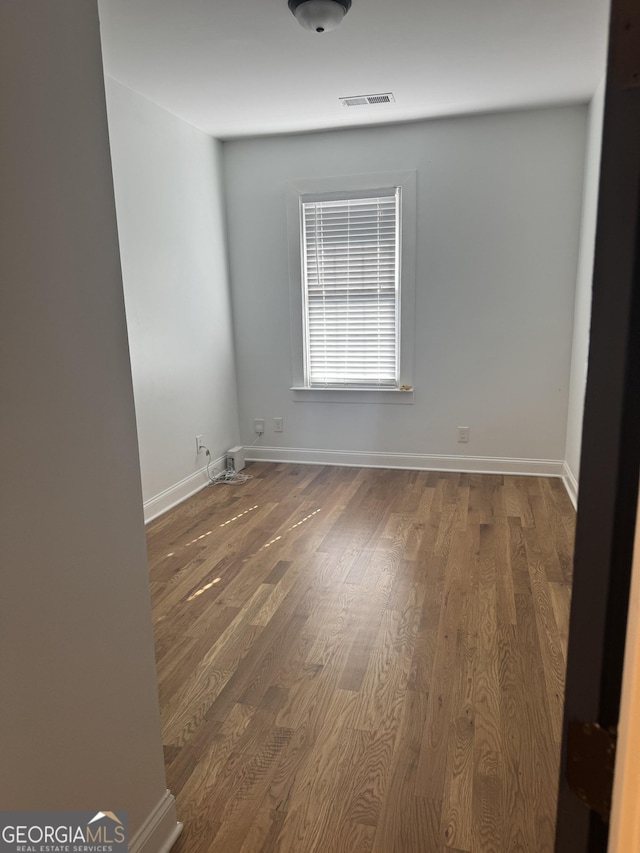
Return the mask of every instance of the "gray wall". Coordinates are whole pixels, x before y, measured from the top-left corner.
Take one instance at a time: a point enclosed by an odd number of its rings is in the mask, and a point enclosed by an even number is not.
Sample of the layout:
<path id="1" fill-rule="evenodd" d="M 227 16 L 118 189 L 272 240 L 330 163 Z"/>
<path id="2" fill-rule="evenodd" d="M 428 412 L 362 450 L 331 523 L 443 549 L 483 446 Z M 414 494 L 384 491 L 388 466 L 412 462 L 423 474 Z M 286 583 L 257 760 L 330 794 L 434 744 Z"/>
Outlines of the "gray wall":
<path id="1" fill-rule="evenodd" d="M 604 103 L 604 79 L 592 99 L 589 109 L 587 152 L 585 167 L 581 236 L 576 289 L 572 354 L 565 458 L 568 469 L 568 485 L 572 498 L 576 501 L 579 475 L 582 429 L 587 372 L 590 327 L 593 271 L 599 180 L 601 146 Z"/>
<path id="2" fill-rule="evenodd" d="M 117 239 L 96 4 L 93 0 L 4 0 L 0 7 L 0 112 L 4 124 L 0 140 L 2 243 L 0 254 L 0 448 L 2 592 L 0 596 L 0 801 L 3 809 L 126 809 L 133 835 L 158 805 L 174 831 L 176 814 L 167 798 L 160 734 L 134 410 Z"/>
<path id="3" fill-rule="evenodd" d="M 253 454 L 267 458 L 309 458 L 307 450 L 368 451 L 373 453 L 488 457 L 515 460 L 564 460 L 587 107 L 575 106 L 425 122 L 398 126 L 225 142 L 224 154 L 232 295 L 234 316 L 242 443 L 252 443 L 254 417 L 267 417 L 267 433 L 259 443 L 273 449 Z M 396 170 L 418 169 L 418 237 L 414 406 L 292 401 L 291 382 L 285 181 L 292 179 Z M 472 440 L 466 445 L 457 444 L 457 426 L 470 426 Z M 273 433 L 271 417 L 284 416 L 285 432 L 280 436 Z"/>
<path id="4" fill-rule="evenodd" d="M 107 98 L 118 221 L 146 516 L 152 517 L 208 482 L 202 471 L 207 458 L 195 452 L 195 436 L 203 434 L 214 460 L 239 441 L 238 420 L 220 169 L 222 144 L 114 81 L 107 80 Z"/>

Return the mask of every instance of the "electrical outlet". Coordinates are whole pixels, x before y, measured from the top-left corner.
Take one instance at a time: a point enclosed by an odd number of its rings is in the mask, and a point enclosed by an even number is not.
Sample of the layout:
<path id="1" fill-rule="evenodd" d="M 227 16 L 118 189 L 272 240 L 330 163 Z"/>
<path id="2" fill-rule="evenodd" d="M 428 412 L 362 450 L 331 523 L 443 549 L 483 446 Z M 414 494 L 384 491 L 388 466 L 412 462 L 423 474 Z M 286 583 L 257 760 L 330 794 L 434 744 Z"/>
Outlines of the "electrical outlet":
<path id="1" fill-rule="evenodd" d="M 204 439 L 204 435 L 196 435 L 196 452 L 199 453 L 204 450 L 206 450 Z"/>
<path id="2" fill-rule="evenodd" d="M 470 431 L 469 427 L 458 427 L 458 437 L 457 439 L 458 443 L 468 443 L 470 436 Z"/>
<path id="3" fill-rule="evenodd" d="M 254 432 L 259 435 L 264 434 L 265 428 L 265 421 L 262 417 L 261 419 L 254 419 Z"/>
<path id="4" fill-rule="evenodd" d="M 283 432 L 283 418 L 281 417 L 275 417 L 273 418 L 274 426 L 274 432 L 281 433 Z"/>

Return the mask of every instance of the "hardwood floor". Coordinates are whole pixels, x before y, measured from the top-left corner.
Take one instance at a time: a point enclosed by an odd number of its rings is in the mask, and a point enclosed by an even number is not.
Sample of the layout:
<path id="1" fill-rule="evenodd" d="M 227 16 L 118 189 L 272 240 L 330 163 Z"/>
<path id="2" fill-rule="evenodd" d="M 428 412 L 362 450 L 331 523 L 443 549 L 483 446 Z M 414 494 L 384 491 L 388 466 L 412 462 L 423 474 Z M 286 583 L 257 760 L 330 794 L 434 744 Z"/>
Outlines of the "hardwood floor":
<path id="1" fill-rule="evenodd" d="M 255 478 L 243 485 L 209 487 L 147 527 L 151 587 L 167 777 L 185 827 L 175 853 L 318 853 L 369 851 L 376 853 L 541 853 L 552 851 L 570 593 L 574 513 L 561 481 L 555 479 L 254 463 L 246 469 Z"/>

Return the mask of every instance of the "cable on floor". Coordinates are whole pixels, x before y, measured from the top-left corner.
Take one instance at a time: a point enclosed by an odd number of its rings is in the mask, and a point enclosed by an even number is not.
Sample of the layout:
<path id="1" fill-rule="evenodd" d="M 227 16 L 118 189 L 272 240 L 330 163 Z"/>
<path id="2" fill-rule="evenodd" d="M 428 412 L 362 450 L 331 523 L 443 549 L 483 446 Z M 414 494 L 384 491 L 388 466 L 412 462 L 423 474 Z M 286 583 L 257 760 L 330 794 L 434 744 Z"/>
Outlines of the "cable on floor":
<path id="1" fill-rule="evenodd" d="M 235 471 L 229 458 L 227 457 L 226 466 L 222 471 L 211 473 L 210 467 L 211 465 L 211 455 L 210 451 L 206 445 L 201 445 L 204 447 L 207 458 L 207 464 L 206 468 L 207 476 L 211 485 L 225 484 L 238 485 L 253 479 L 252 475 Z M 256 439 L 250 446 L 254 446 L 261 437 L 263 433 L 259 433 Z"/>

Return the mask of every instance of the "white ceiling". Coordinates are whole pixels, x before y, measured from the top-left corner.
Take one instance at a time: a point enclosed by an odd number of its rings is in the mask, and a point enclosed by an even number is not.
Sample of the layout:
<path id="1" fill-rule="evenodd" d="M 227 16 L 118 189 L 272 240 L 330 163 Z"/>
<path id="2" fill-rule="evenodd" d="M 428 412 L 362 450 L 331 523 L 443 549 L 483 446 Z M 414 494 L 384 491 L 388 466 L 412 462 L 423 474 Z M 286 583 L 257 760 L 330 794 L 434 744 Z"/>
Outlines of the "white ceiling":
<path id="1" fill-rule="evenodd" d="M 105 69 L 108 75 L 206 132 L 223 138 L 401 121 L 456 114 L 586 100 L 591 97 L 604 71 L 608 0 L 355 0 L 339 29 L 320 35 L 303 30 L 289 11 L 286 0 L 99 0 Z M 337 97 L 390 91 L 395 94 L 396 104 L 345 108 Z"/>

